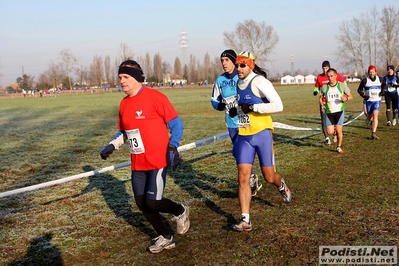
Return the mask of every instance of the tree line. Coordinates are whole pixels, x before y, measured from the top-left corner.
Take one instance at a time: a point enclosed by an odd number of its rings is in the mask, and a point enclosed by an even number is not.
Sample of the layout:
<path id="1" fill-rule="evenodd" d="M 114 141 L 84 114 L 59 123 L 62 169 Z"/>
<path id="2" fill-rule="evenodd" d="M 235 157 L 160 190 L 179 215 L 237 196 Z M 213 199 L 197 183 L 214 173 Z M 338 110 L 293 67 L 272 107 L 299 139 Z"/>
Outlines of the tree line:
<path id="1" fill-rule="evenodd" d="M 95 55 L 89 66 L 78 65 L 78 61 L 72 52 L 68 49 L 62 50 L 58 61 L 50 63 L 47 69 L 36 78 L 25 74 L 17 78 L 16 82 L 21 89 L 58 87 L 62 86 L 70 88 L 74 86 L 96 86 L 100 87 L 106 84 L 111 87 L 118 85 L 117 69 L 120 63 L 127 59 L 132 59 L 137 61 L 143 69 L 147 82 L 163 83 L 166 75 L 183 77 L 189 83 L 195 83 L 206 80 L 212 83 L 222 71 L 219 57 L 211 58 L 207 52 L 204 56 L 202 62 L 191 54 L 187 63 L 183 66 L 179 58 L 175 58 L 173 66 L 168 62 L 163 60 L 160 53 L 156 53 L 152 58 L 148 52 L 143 56 L 136 57 L 127 43 L 121 43 L 118 52 L 118 57 L 112 60 L 109 55 Z M 337 42 L 335 54 L 342 73 L 349 73 L 353 76 L 365 77 L 369 65 L 376 65 L 380 75 L 386 74 L 386 65 L 393 65 L 399 70 L 399 7 L 389 6 L 379 10 L 375 7 L 347 21 L 342 22 L 335 40 Z M 236 51 L 248 50 L 253 52 L 257 57 L 257 64 L 263 65 L 270 61 L 270 55 L 278 44 L 279 38 L 273 27 L 263 22 L 259 23 L 251 19 L 237 24 L 233 32 L 225 31 L 223 35 L 224 45 Z M 273 79 L 278 79 L 280 75 L 273 73 L 268 78 Z M 292 72 L 284 70 L 283 75 Z M 301 70 L 297 70 L 297 74 L 301 74 Z"/>

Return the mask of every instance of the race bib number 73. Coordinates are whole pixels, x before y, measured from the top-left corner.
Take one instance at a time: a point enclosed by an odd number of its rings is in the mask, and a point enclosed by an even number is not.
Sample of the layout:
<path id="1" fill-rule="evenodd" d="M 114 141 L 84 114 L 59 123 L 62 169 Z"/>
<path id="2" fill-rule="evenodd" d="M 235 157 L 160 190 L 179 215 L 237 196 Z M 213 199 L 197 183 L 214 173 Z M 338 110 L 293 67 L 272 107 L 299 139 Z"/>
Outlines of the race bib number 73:
<path id="1" fill-rule="evenodd" d="M 127 136 L 129 144 L 131 154 L 141 154 L 145 152 L 145 148 L 143 144 L 143 143 L 139 129 L 132 129 L 134 130 L 130 130 L 126 131 Z"/>

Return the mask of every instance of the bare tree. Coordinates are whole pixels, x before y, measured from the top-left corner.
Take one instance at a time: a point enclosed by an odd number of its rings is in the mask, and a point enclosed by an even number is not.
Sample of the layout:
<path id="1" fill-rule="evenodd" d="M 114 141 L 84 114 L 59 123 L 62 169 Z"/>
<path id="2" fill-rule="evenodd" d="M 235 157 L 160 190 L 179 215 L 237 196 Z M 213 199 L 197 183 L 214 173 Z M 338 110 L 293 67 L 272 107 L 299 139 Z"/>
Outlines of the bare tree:
<path id="1" fill-rule="evenodd" d="M 51 62 L 49 66 L 48 70 L 46 70 L 46 76 L 47 76 L 49 80 L 47 81 L 51 84 L 53 84 L 53 87 L 56 88 L 60 87 L 62 82 L 63 77 L 62 72 L 60 65 L 53 62 Z"/>
<path id="2" fill-rule="evenodd" d="M 375 7 L 364 13 L 360 14 L 359 18 L 353 18 L 352 20 L 343 22 L 340 28 L 337 36 L 338 44 L 336 54 L 341 65 L 343 67 L 356 76 L 359 75 L 363 76 L 366 75 L 368 65 L 376 65 L 378 69 L 384 69 L 388 63 L 398 63 L 399 51 L 399 10 L 392 7 L 382 9 L 380 14 Z"/>
<path id="3" fill-rule="evenodd" d="M 205 80 L 204 68 L 201 65 L 200 61 L 198 60 L 197 59 L 195 66 L 196 71 L 194 72 L 195 74 L 194 73 L 195 80 L 202 82 L 206 81 Z"/>
<path id="4" fill-rule="evenodd" d="M 113 67 L 113 72 L 112 70 L 113 75 L 113 79 L 115 83 L 114 85 L 119 84 L 119 79 L 118 75 L 117 75 L 120 63 L 121 62 L 117 59 L 115 59 Z"/>
<path id="5" fill-rule="evenodd" d="M 392 6 L 383 8 L 381 18 L 381 25 L 380 36 L 382 52 L 382 57 L 386 59 L 386 63 L 396 65 L 394 66 L 399 67 L 399 9 L 396 9 Z"/>
<path id="6" fill-rule="evenodd" d="M 154 61 L 153 67 L 154 65 L 154 72 L 153 70 L 154 75 L 154 79 L 155 78 L 157 82 L 159 82 L 161 81 L 163 76 L 162 75 L 162 58 L 160 54 L 159 53 L 155 53 L 153 61 Z"/>
<path id="7" fill-rule="evenodd" d="M 20 89 L 33 89 L 34 80 L 34 76 L 30 76 L 30 75 L 25 74 L 21 77 L 18 77 L 16 80 Z"/>
<path id="8" fill-rule="evenodd" d="M 187 80 L 189 83 L 194 82 L 198 82 L 197 72 L 196 71 L 197 61 L 196 57 L 191 54 L 190 53 L 189 62 L 187 66 L 185 66 L 186 70 L 186 76 Z"/>
<path id="9" fill-rule="evenodd" d="M 69 87 L 72 91 L 72 87 L 71 74 L 73 71 L 77 63 L 77 60 L 70 50 L 66 49 L 60 52 L 60 54 L 62 62 L 62 69 L 64 69 L 66 73 L 68 80 Z"/>
<path id="10" fill-rule="evenodd" d="M 80 86 L 87 85 L 88 85 L 88 71 L 86 67 L 82 66 L 81 65 L 78 69 L 77 67 L 75 74 L 76 72 L 78 82 Z"/>
<path id="11" fill-rule="evenodd" d="M 379 43 L 378 38 L 378 17 L 379 15 L 377 10 L 375 7 L 369 11 L 362 17 L 361 21 L 363 25 L 363 29 L 365 33 L 363 37 L 362 43 L 365 45 L 366 49 L 365 48 L 366 53 L 365 54 L 367 57 L 366 61 L 368 61 L 368 65 L 378 65 L 378 47 Z"/>
<path id="12" fill-rule="evenodd" d="M 141 65 L 144 72 L 147 78 L 149 78 L 153 76 L 152 64 L 150 55 L 147 51 L 145 58 L 144 63 L 145 64 Z"/>
<path id="13" fill-rule="evenodd" d="M 177 57 L 175 58 L 174 67 L 174 71 L 173 71 L 175 75 L 182 76 L 183 74 L 182 66 L 179 58 Z"/>
<path id="14" fill-rule="evenodd" d="M 105 79 L 108 85 L 112 85 L 110 84 L 113 83 L 111 79 L 111 68 L 110 57 L 107 55 L 104 60 L 104 69 Z"/>
<path id="15" fill-rule="evenodd" d="M 136 60 L 137 62 L 141 67 L 143 70 L 143 67 L 145 60 L 142 56 L 138 56 Z"/>
<path id="16" fill-rule="evenodd" d="M 122 62 L 129 59 L 133 60 L 134 54 L 127 44 L 125 43 L 121 43 L 120 46 L 119 51 L 119 55 Z"/>
<path id="17" fill-rule="evenodd" d="M 163 76 L 168 75 L 166 74 L 171 74 L 172 72 L 172 68 L 169 62 L 165 61 L 163 61 L 162 64 L 162 72 Z"/>
<path id="18" fill-rule="evenodd" d="M 272 52 L 279 40 L 279 38 L 277 34 L 274 30 L 273 26 L 268 25 L 264 22 L 258 23 L 251 19 L 252 20 L 245 20 L 244 23 L 238 23 L 234 32 L 224 32 L 224 44 L 239 52 L 246 50 L 251 52 L 255 55 L 257 62 L 265 63 L 270 61 L 268 58 Z"/>
<path id="19" fill-rule="evenodd" d="M 39 75 L 36 85 L 37 88 L 45 89 L 47 88 L 51 88 L 52 84 L 49 80 L 48 75 L 47 77 L 46 72 L 44 72 L 40 74 Z"/>
<path id="20" fill-rule="evenodd" d="M 203 75 L 204 79 L 210 81 L 212 76 L 210 72 L 211 66 L 211 62 L 210 57 L 208 52 L 207 51 L 204 57 L 203 71 Z"/>
<path id="21" fill-rule="evenodd" d="M 363 21 L 360 19 L 354 18 L 350 21 L 344 21 L 339 29 L 340 33 L 337 37 L 338 43 L 338 48 L 336 54 L 337 55 L 342 67 L 347 68 L 351 72 L 353 71 L 355 76 L 360 73 L 365 73 L 365 57 L 362 55 L 366 53 L 366 48 L 363 43 L 364 37 L 366 34 L 364 29 L 362 25 Z"/>
<path id="22" fill-rule="evenodd" d="M 102 57 L 97 55 L 95 56 L 94 56 L 92 64 L 90 66 L 90 81 L 91 85 L 96 85 L 100 87 L 101 87 L 103 80 L 103 75 L 104 71 L 103 70 L 103 66 Z"/>
<path id="23" fill-rule="evenodd" d="M 153 81 L 152 71 L 153 73 L 152 64 L 149 53 L 147 52 L 145 57 L 139 56 L 137 59 L 137 61 L 140 65 L 144 73 L 145 78 L 146 77 L 146 82 Z"/>

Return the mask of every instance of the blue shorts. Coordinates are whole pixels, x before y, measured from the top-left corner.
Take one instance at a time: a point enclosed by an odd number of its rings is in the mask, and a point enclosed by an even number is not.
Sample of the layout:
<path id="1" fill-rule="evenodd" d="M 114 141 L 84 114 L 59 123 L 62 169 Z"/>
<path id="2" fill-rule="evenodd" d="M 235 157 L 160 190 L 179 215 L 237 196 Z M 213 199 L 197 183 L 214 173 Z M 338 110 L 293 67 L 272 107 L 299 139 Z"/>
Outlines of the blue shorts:
<path id="1" fill-rule="evenodd" d="M 131 179 L 134 196 L 139 196 L 144 195 L 146 199 L 156 200 L 160 200 L 163 198 L 163 194 L 166 183 L 166 172 L 167 174 L 166 168 L 144 171 L 132 171 L 131 175 Z"/>
<path id="2" fill-rule="evenodd" d="M 326 126 L 339 125 L 343 125 L 344 117 L 344 111 L 334 113 L 328 114 L 327 113 Z"/>
<path id="3" fill-rule="evenodd" d="M 274 154 L 272 133 L 270 129 L 266 129 L 254 135 L 246 136 L 238 135 L 236 142 L 234 144 L 233 150 L 233 154 L 236 159 L 236 164 L 253 164 L 255 159 L 255 154 L 257 154 L 259 159 L 260 165 L 261 167 L 265 167 L 274 166 Z"/>
<path id="4" fill-rule="evenodd" d="M 371 101 L 373 102 L 367 101 L 366 104 L 367 114 L 372 114 L 374 110 L 375 111 L 380 111 L 380 105 L 381 101 Z"/>
<path id="5" fill-rule="evenodd" d="M 237 138 L 238 134 L 238 128 L 228 128 L 228 132 L 233 145 L 234 145 L 235 142 Z"/>

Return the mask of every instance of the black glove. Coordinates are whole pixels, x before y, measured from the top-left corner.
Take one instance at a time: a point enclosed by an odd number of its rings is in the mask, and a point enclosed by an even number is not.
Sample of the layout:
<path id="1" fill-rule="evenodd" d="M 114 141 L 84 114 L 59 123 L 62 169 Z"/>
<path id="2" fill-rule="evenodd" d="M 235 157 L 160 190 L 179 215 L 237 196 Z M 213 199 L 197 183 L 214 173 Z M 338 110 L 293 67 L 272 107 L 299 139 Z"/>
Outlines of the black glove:
<path id="1" fill-rule="evenodd" d="M 318 91 L 314 90 L 313 93 L 314 96 L 317 96 L 318 95 Z"/>
<path id="2" fill-rule="evenodd" d="M 379 96 L 384 96 L 385 94 L 384 90 L 383 92 L 382 90 L 379 94 Z"/>
<path id="3" fill-rule="evenodd" d="M 169 169 L 176 170 L 176 169 L 182 162 L 178 151 L 176 147 L 170 144 L 169 144 L 167 152 L 167 162 Z"/>
<path id="4" fill-rule="evenodd" d="M 233 117 L 237 116 L 238 112 L 238 111 L 236 107 L 232 107 L 229 111 L 229 116 L 233 118 Z"/>
<path id="5" fill-rule="evenodd" d="M 106 160 L 110 155 L 111 154 L 112 154 L 115 149 L 115 146 L 113 144 L 109 144 L 109 145 L 103 147 L 100 152 L 100 155 L 103 160 Z"/>
<path id="6" fill-rule="evenodd" d="M 243 103 L 241 106 L 242 111 L 246 114 L 253 111 L 253 109 L 254 105 L 252 104 Z"/>
<path id="7" fill-rule="evenodd" d="M 218 110 L 221 111 L 225 110 L 226 104 L 222 102 L 220 102 L 217 107 Z"/>
<path id="8" fill-rule="evenodd" d="M 370 96 L 363 96 L 364 100 L 367 100 L 365 101 L 369 100 Z"/>

